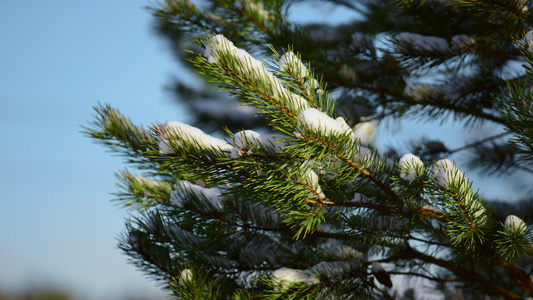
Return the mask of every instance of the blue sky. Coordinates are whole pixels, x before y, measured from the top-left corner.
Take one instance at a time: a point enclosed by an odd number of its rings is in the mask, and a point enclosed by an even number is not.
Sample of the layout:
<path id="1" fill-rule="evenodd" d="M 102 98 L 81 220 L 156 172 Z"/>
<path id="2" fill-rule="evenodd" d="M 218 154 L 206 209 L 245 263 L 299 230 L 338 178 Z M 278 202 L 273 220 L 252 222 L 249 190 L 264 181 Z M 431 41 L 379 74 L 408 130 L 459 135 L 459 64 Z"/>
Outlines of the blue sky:
<path id="1" fill-rule="evenodd" d="M 109 201 L 116 190 L 114 172 L 122 168 L 121 159 L 113 156 L 80 133 L 81 125 L 86 125 L 92 118 L 92 109 L 98 102 L 111 104 L 136 121 L 145 124 L 161 120 L 184 120 L 183 114 L 164 91 L 164 86 L 178 69 L 163 42 L 150 31 L 151 14 L 140 7 L 147 4 L 146 0 L 110 1 L 0 1 L 0 121 L 3 129 L 0 135 L 3 142 L 0 154 L 0 291 L 9 292 L 45 284 L 73 290 L 77 294 L 97 299 L 110 299 L 126 294 L 162 294 L 152 281 L 147 280 L 133 266 L 126 263 L 126 258 L 116 247 L 116 236 L 121 232 L 127 213 Z"/>
<path id="2" fill-rule="evenodd" d="M 178 64 L 170 54 L 165 43 L 150 31 L 151 15 L 141 7 L 147 5 L 147 0 L 93 1 L 7 1 L 0 1 L 0 121 L 3 129 L 0 134 L 3 145 L 0 150 L 0 292 L 14 293 L 29 288 L 47 284 L 71 291 L 88 299 L 122 299 L 129 295 L 164 295 L 153 281 L 147 279 L 131 265 L 116 247 L 116 237 L 123 229 L 127 212 L 109 201 L 116 190 L 114 173 L 124 167 L 119 157 L 115 157 L 81 134 L 81 125 L 87 125 L 92 118 L 92 107 L 99 103 L 109 103 L 137 123 L 163 122 L 168 120 L 187 121 L 186 115 L 163 89 L 171 77 L 180 73 Z M 403 132 L 420 134 L 420 124 L 404 124 Z M 450 135 L 450 126 L 437 133 L 443 136 Z M 391 142 L 392 136 L 382 133 L 381 141 Z M 314 20 L 329 18 L 331 14 L 327 11 Z M 301 10 L 293 17 L 313 15 Z M 427 132 L 435 132 L 435 127 L 424 126 Z M 340 22 L 343 17 L 337 16 L 333 19 Z"/>

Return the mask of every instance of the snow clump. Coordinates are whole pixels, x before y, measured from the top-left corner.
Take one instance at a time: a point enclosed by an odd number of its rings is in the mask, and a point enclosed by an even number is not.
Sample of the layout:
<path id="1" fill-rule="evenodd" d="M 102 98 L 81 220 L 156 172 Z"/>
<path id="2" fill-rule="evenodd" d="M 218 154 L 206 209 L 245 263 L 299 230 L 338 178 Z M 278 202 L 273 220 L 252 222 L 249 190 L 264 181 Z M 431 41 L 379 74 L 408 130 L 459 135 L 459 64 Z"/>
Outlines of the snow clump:
<path id="1" fill-rule="evenodd" d="M 292 73 L 298 78 L 303 78 L 308 76 L 308 71 L 306 67 L 296 55 L 292 52 L 287 52 L 279 59 L 279 71 L 282 72 Z"/>
<path id="2" fill-rule="evenodd" d="M 193 278 L 193 275 L 191 270 L 189 269 L 184 269 L 181 273 L 181 278 L 183 282 L 191 282 Z"/>
<path id="3" fill-rule="evenodd" d="M 509 215 L 506 219 L 504 225 L 505 230 L 509 232 L 514 232 L 519 234 L 523 234 L 527 229 L 527 227 L 524 221 L 518 217 L 514 215 Z"/>
<path id="4" fill-rule="evenodd" d="M 243 76 L 256 85 L 264 88 L 263 92 L 280 101 L 292 114 L 297 115 L 304 110 L 310 107 L 305 99 L 298 95 L 294 94 L 285 88 L 279 79 L 275 77 L 272 72 L 267 71 L 263 63 L 252 56 L 246 50 L 235 47 L 233 43 L 220 34 L 210 38 L 206 46 L 204 54 L 208 61 L 213 64 L 219 64 L 223 58 L 231 56 L 234 59 L 239 61 L 239 64 L 229 64 L 228 66 L 235 72 Z M 307 76 L 307 70 L 298 58 L 293 54 L 284 58 L 283 64 L 291 68 L 297 68 L 292 71 L 302 76 Z"/>
<path id="5" fill-rule="evenodd" d="M 448 188 L 464 181 L 465 178 L 462 172 L 457 169 L 452 161 L 447 159 L 441 159 L 435 163 L 435 165 L 432 170 L 435 178 L 438 184 L 442 187 Z"/>
<path id="6" fill-rule="evenodd" d="M 306 165 L 305 162 L 302 167 L 303 171 L 303 175 L 302 176 L 304 180 L 306 185 L 313 189 L 316 194 L 318 194 L 318 196 L 322 198 L 326 198 L 319 184 L 319 176 L 312 170 L 308 167 L 304 165 Z"/>
<path id="7" fill-rule="evenodd" d="M 298 116 L 298 123 L 295 135 L 300 137 L 303 132 L 303 128 L 307 128 L 310 132 L 319 133 L 328 137 L 342 135 L 353 131 L 350 127 L 342 117 L 339 117 L 335 119 L 331 118 L 331 117 L 315 108 L 308 108 L 300 113 Z"/>
<path id="8" fill-rule="evenodd" d="M 526 46 L 528 47 L 527 49 L 529 52 L 533 52 L 533 30 L 529 30 L 531 31 L 528 31 L 525 37 Z"/>
<path id="9" fill-rule="evenodd" d="M 223 140 L 212 137 L 206 134 L 201 130 L 195 127 L 175 121 L 164 123 L 162 132 L 160 132 L 158 144 L 161 154 L 166 154 L 175 152 L 172 148 L 173 144 L 176 145 L 181 146 L 185 143 L 194 145 L 200 149 L 211 149 L 225 151 L 230 151 L 233 147 Z"/>
<path id="10" fill-rule="evenodd" d="M 267 71 L 263 63 L 252 56 L 245 50 L 237 47 L 229 40 L 221 34 L 219 34 L 210 38 L 205 48 L 204 55 L 207 59 L 209 63 L 215 64 L 219 64 L 221 59 L 225 56 L 230 56 L 239 61 L 240 62 L 239 66 L 234 67 L 234 71 L 246 76 L 253 77 L 253 79 L 265 82 L 268 82 L 271 88 L 270 92 L 276 96 L 287 94 L 288 92 L 281 83 L 271 72 Z"/>
<path id="11" fill-rule="evenodd" d="M 401 169 L 400 177 L 405 180 L 409 182 L 413 182 L 416 178 L 420 176 L 419 171 L 423 170 L 424 165 L 420 158 L 410 153 L 402 156 L 399 161 L 399 165 Z"/>
<path id="12" fill-rule="evenodd" d="M 251 148 L 256 147 L 264 148 L 272 150 L 277 153 L 282 152 L 283 147 L 285 144 L 279 141 L 282 137 L 278 135 L 268 134 L 261 134 L 252 130 L 246 130 L 235 133 L 233 137 L 233 142 L 236 147 L 232 149 L 232 154 L 237 155 L 246 151 L 249 151 Z"/>
<path id="13" fill-rule="evenodd" d="M 319 84 L 317 80 L 315 79 L 310 79 L 305 82 L 304 86 L 307 91 L 310 91 L 312 89 L 314 90 L 318 88 L 319 86 Z"/>
<path id="14" fill-rule="evenodd" d="M 354 137 L 360 139 L 360 143 L 364 145 L 368 145 L 372 138 L 376 129 L 376 122 L 372 121 L 367 121 L 369 122 L 361 122 L 357 124 L 354 128 L 353 133 Z"/>
<path id="15" fill-rule="evenodd" d="M 462 172 L 455 166 L 453 162 L 447 159 L 441 159 L 435 163 L 435 165 L 432 170 L 437 183 L 441 186 L 447 189 L 452 189 L 460 194 L 457 196 L 463 196 L 461 206 L 468 210 L 468 213 L 476 218 L 478 224 L 485 225 L 487 217 L 485 208 L 481 202 L 477 201 L 469 186 L 466 178 Z"/>
<path id="16" fill-rule="evenodd" d="M 280 286 L 277 290 L 286 291 L 290 284 L 296 283 L 307 284 L 307 285 L 319 283 L 319 280 L 312 275 L 309 271 L 305 270 L 301 270 L 284 267 L 276 270 L 272 273 L 273 277 L 273 281 Z"/>
<path id="17" fill-rule="evenodd" d="M 254 3 L 254 2 L 247 0 L 236 0 L 235 3 L 235 7 L 238 9 L 244 9 L 257 15 L 262 20 L 266 20 L 269 18 L 269 14 L 267 10 L 265 10 L 263 2 Z"/>

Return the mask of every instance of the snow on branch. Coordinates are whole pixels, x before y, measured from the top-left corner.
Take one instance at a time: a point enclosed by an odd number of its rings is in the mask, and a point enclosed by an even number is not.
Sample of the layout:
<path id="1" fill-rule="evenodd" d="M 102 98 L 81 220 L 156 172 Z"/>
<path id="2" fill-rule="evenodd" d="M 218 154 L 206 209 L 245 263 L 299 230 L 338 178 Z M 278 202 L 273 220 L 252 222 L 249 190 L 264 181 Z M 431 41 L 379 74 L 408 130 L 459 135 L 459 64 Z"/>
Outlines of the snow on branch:
<path id="1" fill-rule="evenodd" d="M 289 51 L 282 56 L 279 61 L 279 68 L 280 72 L 285 72 L 293 74 L 298 78 L 302 78 L 307 77 L 309 73 L 305 65 L 301 61 L 294 53 Z"/>
<path id="2" fill-rule="evenodd" d="M 302 168 L 302 177 L 306 185 L 310 187 L 316 195 L 317 196 L 318 196 L 322 199 L 326 198 L 319 183 L 319 177 L 309 166 L 309 162 L 308 164 L 307 162 L 302 165 L 301 170 Z"/>
<path id="3" fill-rule="evenodd" d="M 504 223 L 504 229 L 509 232 L 514 232 L 518 234 L 523 234 L 527 229 L 527 227 L 524 221 L 518 217 L 514 215 L 509 215 L 506 219 Z"/>
<path id="4" fill-rule="evenodd" d="M 351 136 L 354 141 L 357 140 L 360 144 L 367 145 L 370 141 L 375 131 L 376 127 L 376 123 L 371 121 L 367 122 L 360 122 L 352 129 L 342 117 L 332 118 L 327 114 L 315 108 L 310 108 L 301 112 L 298 117 L 298 123 L 294 132 L 295 136 L 299 137 L 307 131 L 315 134 L 319 134 L 325 137 L 340 137 L 346 135 Z"/>
<path id="5" fill-rule="evenodd" d="M 352 130 L 345 120 L 341 117 L 334 119 L 328 115 L 314 108 L 308 108 L 300 113 L 298 116 L 298 124 L 295 133 L 296 136 L 301 136 L 304 130 L 323 135 L 327 137 L 344 135 L 344 134 L 353 132 Z"/>
<path id="6" fill-rule="evenodd" d="M 200 150 L 203 149 L 208 149 L 222 151 L 230 151 L 233 147 L 225 141 L 206 134 L 201 130 L 192 126 L 176 121 L 171 121 L 162 125 L 159 131 L 159 139 L 158 144 L 161 154 L 165 154 L 174 153 L 176 147 L 187 145 L 193 145 Z"/>
<path id="7" fill-rule="evenodd" d="M 445 187 L 450 187 L 457 184 L 461 183 L 464 179 L 464 175 L 460 170 L 456 168 L 454 163 L 450 160 L 446 159 L 441 159 L 435 163 L 435 165 L 433 168 L 433 173 L 435 178 L 440 186 Z"/>
<path id="8" fill-rule="evenodd" d="M 527 48 L 527 49 L 529 52 L 533 52 L 533 30 L 529 30 L 525 36 L 525 41 Z"/>
<path id="9" fill-rule="evenodd" d="M 256 2 L 248 0 L 235 0 L 235 8 L 243 10 L 244 9 L 249 16 L 253 16 L 263 22 L 268 21 L 271 17 L 270 13 L 265 9 L 264 4 L 264 3 L 260 1 Z"/>
<path id="10" fill-rule="evenodd" d="M 244 130 L 234 134 L 233 139 L 235 146 L 232 150 L 232 153 L 234 156 L 244 152 L 253 153 L 254 148 L 260 148 L 273 151 L 277 153 L 281 152 L 286 143 L 282 142 L 283 137 L 279 135 L 269 134 L 261 134 L 252 130 Z"/>
<path id="11" fill-rule="evenodd" d="M 447 159 L 442 159 L 436 162 L 432 170 L 433 176 L 437 184 L 449 191 L 453 192 L 456 196 L 457 203 L 454 205 L 457 216 L 463 215 L 463 212 L 466 213 L 466 218 L 473 227 L 474 224 L 483 225 L 486 223 L 488 217 L 486 213 L 485 208 L 482 203 L 478 200 L 478 196 L 472 192 L 471 186 L 462 172 L 455 166 L 454 162 Z"/>
<path id="12" fill-rule="evenodd" d="M 400 177 L 405 180 L 409 182 L 413 182 L 414 180 L 422 175 L 424 170 L 424 165 L 420 158 L 410 153 L 401 157 L 399 161 L 399 165 L 401 170 Z"/>
<path id="13" fill-rule="evenodd" d="M 276 270 L 272 273 L 273 277 L 273 281 L 277 286 L 277 291 L 283 291 L 287 290 L 290 285 L 296 283 L 305 284 L 309 285 L 312 284 L 316 284 L 320 281 L 312 275 L 309 271 L 305 270 L 301 270 L 285 267 L 283 267 Z"/>
<path id="14" fill-rule="evenodd" d="M 299 95 L 293 93 L 286 89 L 278 78 L 271 72 L 266 69 L 264 64 L 252 56 L 246 51 L 237 47 L 230 41 L 220 34 L 210 38 L 207 43 L 204 54 L 208 62 L 217 65 L 223 65 L 229 68 L 238 75 L 242 76 L 254 84 L 254 87 L 260 88 L 267 97 L 282 104 L 290 112 L 294 115 L 298 115 L 302 111 L 310 107 L 308 101 Z"/>

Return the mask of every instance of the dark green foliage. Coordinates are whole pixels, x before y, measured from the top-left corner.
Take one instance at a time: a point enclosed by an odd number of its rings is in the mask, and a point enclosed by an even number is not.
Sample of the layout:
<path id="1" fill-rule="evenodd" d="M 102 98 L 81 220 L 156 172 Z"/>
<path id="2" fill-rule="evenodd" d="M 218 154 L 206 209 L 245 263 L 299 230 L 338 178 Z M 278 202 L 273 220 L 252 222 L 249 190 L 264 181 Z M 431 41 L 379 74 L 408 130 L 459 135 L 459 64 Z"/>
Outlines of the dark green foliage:
<path id="1" fill-rule="evenodd" d="M 467 158 L 470 169 L 501 176 L 515 172 L 532 173 L 533 145 L 532 45 L 526 35 L 533 21 L 528 1 L 517 0 L 479 1 L 318 1 L 359 13 L 357 18 L 342 25 L 291 23 L 288 10 L 300 1 L 250 1 L 216 0 L 200 3 L 168 0 L 151 8 L 158 21 L 159 32 L 170 40 L 177 57 L 201 75 L 203 86 L 191 87 L 178 82 L 174 88 L 180 100 L 188 103 L 195 115 L 194 124 L 210 131 L 225 132 L 225 140 L 212 138 L 195 128 L 179 123 L 156 124 L 147 129 L 137 126 L 109 106 L 98 106 L 96 120 L 86 133 L 127 158 L 145 177 L 134 176 L 129 170 L 119 174 L 122 189 L 117 200 L 136 211 L 127 225 L 119 246 L 142 271 L 167 282 L 178 299 L 333 299 L 398 298 L 397 293 L 373 281 L 378 263 L 391 275 L 423 279 L 448 298 L 462 293 L 468 298 L 498 297 L 518 300 L 533 294 L 530 213 L 496 202 L 491 205 L 450 159 Z M 379 149 L 371 140 L 373 126 L 381 121 L 403 119 L 463 122 L 465 131 L 491 127 L 495 131 L 453 148 L 440 136 L 419 137 L 408 146 L 419 158 L 407 159 L 393 149 Z M 257 110 L 240 114 L 226 114 L 224 108 L 239 108 L 240 103 Z M 524 228 L 509 227 L 509 221 L 521 224 L 514 215 L 523 216 Z M 414 293 L 405 292 L 403 299 L 414 299 Z M 291 66 L 289 57 L 298 62 Z"/>

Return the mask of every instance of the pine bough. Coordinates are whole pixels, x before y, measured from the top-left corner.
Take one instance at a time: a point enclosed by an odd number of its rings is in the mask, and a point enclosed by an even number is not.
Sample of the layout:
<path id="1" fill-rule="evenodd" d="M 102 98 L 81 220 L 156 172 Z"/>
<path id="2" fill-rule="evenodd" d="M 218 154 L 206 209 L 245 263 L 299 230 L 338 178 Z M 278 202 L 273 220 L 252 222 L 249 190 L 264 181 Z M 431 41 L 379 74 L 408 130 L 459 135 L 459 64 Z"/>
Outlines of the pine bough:
<path id="1" fill-rule="evenodd" d="M 415 155 L 406 153 L 399 161 L 392 161 L 367 146 L 373 123 L 361 123 L 353 127 L 344 118 L 333 116 L 333 102 L 320 78 L 291 50 L 281 55 L 275 52 L 270 60 L 260 61 L 221 35 L 215 35 L 198 42 L 205 47 L 204 55 L 196 54 L 190 59 L 199 71 L 215 79 L 219 86 L 257 109 L 257 114 L 265 118 L 275 134 L 260 133 L 250 130 L 227 132 L 229 138 L 224 139 L 213 137 L 192 126 L 178 122 L 152 125 L 150 129 L 138 127 L 109 106 L 97 107 L 98 119 L 88 133 L 127 157 L 129 162 L 146 171 L 145 177 L 134 176 L 126 170 L 119 175 L 123 190 L 119 197 L 127 205 L 139 211 L 139 216 L 129 221 L 120 246 L 138 267 L 160 279 L 167 280 L 176 296 L 183 299 L 253 298 L 262 299 L 346 299 L 385 296 L 392 285 L 390 274 L 418 277 L 441 284 L 448 283 L 484 290 L 489 294 L 517 300 L 533 292 L 533 284 L 529 274 L 516 263 L 523 255 L 531 254 L 531 230 L 520 218 L 510 215 L 503 224 L 493 221 L 478 192 L 473 190 L 471 182 L 450 160 L 443 159 L 428 165 Z M 444 43 L 435 39 L 425 41 L 421 36 L 403 34 L 396 39 L 415 41 L 415 51 Z M 468 38 L 457 37 L 454 43 L 472 43 Z M 413 88 L 405 92 L 415 95 L 418 91 Z"/>

